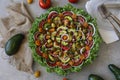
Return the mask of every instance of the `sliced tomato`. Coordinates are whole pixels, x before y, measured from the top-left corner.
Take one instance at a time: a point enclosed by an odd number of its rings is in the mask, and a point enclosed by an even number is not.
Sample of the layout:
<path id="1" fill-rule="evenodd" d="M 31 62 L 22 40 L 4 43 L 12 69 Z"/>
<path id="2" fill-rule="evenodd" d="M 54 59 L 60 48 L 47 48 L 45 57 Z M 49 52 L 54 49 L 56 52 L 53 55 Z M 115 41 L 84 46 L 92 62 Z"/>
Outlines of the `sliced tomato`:
<path id="1" fill-rule="evenodd" d="M 48 18 L 48 19 L 52 19 L 56 17 L 57 15 L 58 17 L 58 13 L 55 11 L 53 11 L 49 13 Z"/>
<path id="2" fill-rule="evenodd" d="M 39 38 L 40 32 L 36 32 L 34 35 L 34 39 L 37 40 Z"/>
<path id="3" fill-rule="evenodd" d="M 46 20 L 42 20 L 39 24 L 39 27 L 42 28 L 46 22 Z"/>
<path id="4" fill-rule="evenodd" d="M 60 47 L 64 50 L 69 50 L 71 48 L 66 46 L 62 46 Z"/>
<path id="5" fill-rule="evenodd" d="M 88 45 L 89 45 L 89 40 L 87 40 L 89 39 L 85 40 L 85 44 Z"/>
<path id="6" fill-rule="evenodd" d="M 89 31 L 92 35 L 93 33 L 93 28 L 90 24 L 88 25 Z"/>
<path id="7" fill-rule="evenodd" d="M 89 41 L 89 45 L 87 46 L 92 47 L 93 45 L 93 40 L 91 41 Z"/>
<path id="8" fill-rule="evenodd" d="M 63 14 L 63 16 L 72 16 L 74 14 L 70 11 L 65 11 L 61 14 Z"/>
<path id="9" fill-rule="evenodd" d="M 87 39 L 91 36 L 93 35 L 89 32 L 85 34 Z M 89 29 L 88 28 L 88 30 L 89 30 Z"/>
<path id="10" fill-rule="evenodd" d="M 83 54 L 85 58 L 88 58 L 89 54 L 89 51 L 85 51 Z"/>
<path id="11" fill-rule="evenodd" d="M 62 69 L 67 69 L 71 67 L 69 64 L 62 64 L 61 68 L 62 66 Z"/>
<path id="12" fill-rule="evenodd" d="M 81 16 L 77 16 L 78 21 L 82 24 L 84 21 L 85 23 L 85 18 Z"/>
<path id="13" fill-rule="evenodd" d="M 77 66 L 81 64 L 83 60 L 79 59 L 80 60 L 75 60 L 73 66 Z"/>
<path id="14" fill-rule="evenodd" d="M 49 62 L 47 59 L 47 62 L 48 66 L 53 67 L 57 66 L 56 65 L 56 62 L 53 62 L 49 60 Z"/>
<path id="15" fill-rule="evenodd" d="M 41 56 L 42 56 L 42 52 L 40 51 L 40 47 L 37 47 L 36 50 L 37 54 Z"/>
<path id="16" fill-rule="evenodd" d="M 89 23 L 88 26 L 88 32 L 93 35 L 95 34 L 95 28 L 93 24 L 91 23 Z"/>
<path id="17" fill-rule="evenodd" d="M 87 39 L 85 42 L 85 44 L 89 46 L 90 48 L 93 44 L 93 40 L 91 40 L 91 41 Z"/>

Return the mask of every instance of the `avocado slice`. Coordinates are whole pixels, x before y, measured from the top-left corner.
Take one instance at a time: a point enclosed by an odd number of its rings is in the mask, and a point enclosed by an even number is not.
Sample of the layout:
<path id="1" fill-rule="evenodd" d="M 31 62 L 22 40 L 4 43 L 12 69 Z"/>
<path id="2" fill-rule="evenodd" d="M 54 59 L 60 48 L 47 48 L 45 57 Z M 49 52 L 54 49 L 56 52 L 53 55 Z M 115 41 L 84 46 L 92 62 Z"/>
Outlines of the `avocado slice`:
<path id="1" fill-rule="evenodd" d="M 65 30 L 69 29 L 68 28 L 64 26 L 61 26 L 57 28 L 57 31 L 61 30 L 59 29 Z"/>
<path id="2" fill-rule="evenodd" d="M 62 54 L 64 54 L 64 55 L 58 58 L 61 60 L 61 62 L 66 63 L 70 61 L 70 57 L 68 56 L 66 52 Z"/>
<path id="3" fill-rule="evenodd" d="M 70 57 L 61 57 L 60 60 L 64 63 L 66 63 L 70 61 Z"/>
<path id="4" fill-rule="evenodd" d="M 62 45 L 66 46 L 67 44 L 68 46 L 68 42 L 62 41 L 62 43 L 61 41 Z"/>
<path id="5" fill-rule="evenodd" d="M 60 16 L 59 18 L 58 16 L 54 18 L 54 21 L 60 20 Z"/>
<path id="6" fill-rule="evenodd" d="M 73 43 L 72 48 L 74 50 L 76 50 L 76 48 L 75 45 L 76 47 L 75 43 Z"/>
<path id="7" fill-rule="evenodd" d="M 56 31 L 51 34 L 51 39 L 54 40 L 55 38 L 55 36 L 57 32 Z"/>
<path id="8" fill-rule="evenodd" d="M 80 55 L 77 55 L 73 58 L 78 59 L 80 58 Z"/>
<path id="9" fill-rule="evenodd" d="M 60 42 L 61 38 L 57 37 L 56 36 L 56 40 L 59 44 Z"/>
<path id="10" fill-rule="evenodd" d="M 69 20 L 70 21 L 74 20 L 69 16 L 65 16 L 64 18 Z"/>
<path id="11" fill-rule="evenodd" d="M 49 54 L 49 58 L 51 61 L 55 61 L 53 57 Z"/>
<path id="12" fill-rule="evenodd" d="M 77 31 L 73 29 L 69 29 L 68 32 L 72 32 L 75 33 Z"/>
<path id="13" fill-rule="evenodd" d="M 59 35 L 62 35 L 67 33 L 67 32 L 63 30 L 64 31 L 61 31 Z"/>

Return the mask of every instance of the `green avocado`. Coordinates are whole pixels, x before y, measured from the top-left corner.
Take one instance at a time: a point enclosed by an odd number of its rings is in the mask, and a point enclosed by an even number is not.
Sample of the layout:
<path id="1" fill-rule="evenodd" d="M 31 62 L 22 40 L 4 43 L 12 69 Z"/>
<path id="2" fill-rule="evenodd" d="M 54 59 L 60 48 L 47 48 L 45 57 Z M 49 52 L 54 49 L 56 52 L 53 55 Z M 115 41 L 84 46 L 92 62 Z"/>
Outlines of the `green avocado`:
<path id="1" fill-rule="evenodd" d="M 105 80 L 103 78 L 95 74 L 90 74 L 88 78 L 88 80 Z"/>
<path id="2" fill-rule="evenodd" d="M 22 40 L 23 40 L 25 36 L 23 34 L 19 33 L 20 34 L 17 34 L 12 37 L 6 42 L 5 46 L 5 50 L 6 54 L 10 56 L 15 54 L 19 49 L 21 44 L 22 44 Z"/>
<path id="3" fill-rule="evenodd" d="M 108 67 L 110 70 L 114 75 L 116 79 L 116 80 L 120 80 L 120 68 L 117 67 L 117 66 L 113 64 L 109 64 Z"/>

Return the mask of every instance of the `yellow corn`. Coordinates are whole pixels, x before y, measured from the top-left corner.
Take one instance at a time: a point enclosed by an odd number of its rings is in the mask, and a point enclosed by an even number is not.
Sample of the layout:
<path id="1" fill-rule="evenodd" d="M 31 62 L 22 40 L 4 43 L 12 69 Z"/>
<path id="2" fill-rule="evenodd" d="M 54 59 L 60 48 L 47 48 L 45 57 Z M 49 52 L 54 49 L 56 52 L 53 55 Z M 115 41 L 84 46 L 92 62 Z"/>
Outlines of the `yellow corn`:
<path id="1" fill-rule="evenodd" d="M 34 75 L 36 78 L 40 77 L 40 71 L 36 71 L 34 74 Z"/>
<path id="2" fill-rule="evenodd" d="M 30 5 L 33 1 L 34 0 L 27 0 L 27 1 Z"/>

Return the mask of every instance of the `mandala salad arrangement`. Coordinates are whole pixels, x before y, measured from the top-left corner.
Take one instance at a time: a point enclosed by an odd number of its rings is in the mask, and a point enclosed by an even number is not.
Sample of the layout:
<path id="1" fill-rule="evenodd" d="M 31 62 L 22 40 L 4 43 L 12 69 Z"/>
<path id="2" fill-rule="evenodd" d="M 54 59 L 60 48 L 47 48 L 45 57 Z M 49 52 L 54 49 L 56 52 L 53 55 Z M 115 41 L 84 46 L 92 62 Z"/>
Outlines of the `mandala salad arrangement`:
<path id="1" fill-rule="evenodd" d="M 35 21 L 29 33 L 29 43 L 32 50 L 34 59 L 42 65 L 47 67 L 47 71 L 50 72 L 55 72 L 61 75 L 65 75 L 70 73 L 71 72 L 76 72 L 80 71 L 82 67 L 92 62 L 97 55 L 97 54 L 101 40 L 96 27 L 97 25 L 95 19 L 94 19 L 83 10 L 81 9 L 74 8 L 74 7 L 70 5 L 67 5 L 63 7 L 54 7 L 49 9 L 48 12 L 42 15 L 38 18 Z"/>

